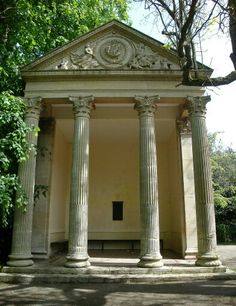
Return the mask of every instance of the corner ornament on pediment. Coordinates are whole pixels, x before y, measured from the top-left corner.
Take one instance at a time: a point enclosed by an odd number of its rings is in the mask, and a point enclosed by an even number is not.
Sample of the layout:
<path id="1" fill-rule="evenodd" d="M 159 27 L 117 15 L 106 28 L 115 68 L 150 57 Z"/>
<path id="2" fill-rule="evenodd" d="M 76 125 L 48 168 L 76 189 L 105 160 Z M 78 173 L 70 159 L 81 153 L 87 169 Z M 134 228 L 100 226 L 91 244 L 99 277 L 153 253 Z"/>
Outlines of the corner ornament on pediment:
<path id="1" fill-rule="evenodd" d="M 205 117 L 207 109 L 206 108 L 206 104 L 211 100 L 211 96 L 198 96 L 194 97 L 188 96 L 187 99 L 186 108 L 188 111 L 190 116 L 200 116 Z"/>
<path id="2" fill-rule="evenodd" d="M 155 114 L 157 107 L 157 100 L 161 99 L 160 98 L 159 95 L 154 95 L 156 96 L 135 96 L 134 98 L 137 102 L 135 103 L 134 108 L 135 109 L 138 111 L 139 116 L 152 116 Z"/>
<path id="3" fill-rule="evenodd" d="M 65 57 L 53 68 L 57 70 L 84 70 L 93 69 L 97 70 L 106 69 L 120 69 L 120 68 L 128 70 L 151 69 L 169 70 L 172 69 L 173 64 L 169 62 L 166 58 L 161 57 L 158 53 L 154 51 L 148 46 L 142 43 L 138 43 L 117 35 L 112 35 L 98 40 L 90 42 Z"/>
<path id="4" fill-rule="evenodd" d="M 82 96 L 74 97 L 70 96 L 69 99 L 73 104 L 73 110 L 75 117 L 85 117 L 89 118 L 90 116 L 91 110 L 95 108 L 94 101 L 94 96 L 92 95 L 88 96 Z"/>

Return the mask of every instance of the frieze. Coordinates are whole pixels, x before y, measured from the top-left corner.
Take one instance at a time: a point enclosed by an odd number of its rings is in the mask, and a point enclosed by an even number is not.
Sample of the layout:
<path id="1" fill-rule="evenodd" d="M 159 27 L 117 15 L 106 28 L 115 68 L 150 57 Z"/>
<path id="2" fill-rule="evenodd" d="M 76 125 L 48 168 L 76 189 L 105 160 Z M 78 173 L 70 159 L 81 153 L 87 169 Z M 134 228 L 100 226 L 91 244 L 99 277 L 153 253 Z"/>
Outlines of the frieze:
<path id="1" fill-rule="evenodd" d="M 71 53 L 55 64 L 53 68 L 59 70 L 87 70 L 94 69 L 98 70 L 105 69 L 116 69 L 137 70 L 141 69 L 162 70 L 170 70 L 179 68 L 177 64 L 172 63 L 167 59 L 160 56 L 158 52 L 153 51 L 150 47 L 142 43 L 137 43 L 118 35 L 112 35 L 103 37 L 93 42 L 88 43 L 80 47 L 78 50 Z"/>

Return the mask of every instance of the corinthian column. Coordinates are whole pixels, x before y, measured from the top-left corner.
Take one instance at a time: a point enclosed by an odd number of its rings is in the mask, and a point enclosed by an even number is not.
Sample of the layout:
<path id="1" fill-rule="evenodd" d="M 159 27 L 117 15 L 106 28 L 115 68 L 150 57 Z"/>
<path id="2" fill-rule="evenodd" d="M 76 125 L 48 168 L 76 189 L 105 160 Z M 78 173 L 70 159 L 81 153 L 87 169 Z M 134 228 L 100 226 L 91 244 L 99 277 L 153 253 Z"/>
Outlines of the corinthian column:
<path id="1" fill-rule="evenodd" d="M 31 249 L 32 228 L 33 216 L 34 195 L 35 175 L 36 157 L 35 150 L 31 150 L 28 159 L 24 162 L 19 165 L 18 176 L 23 189 L 26 195 L 28 203 L 25 211 L 21 208 L 15 208 L 13 229 L 12 246 L 11 254 L 9 256 L 9 260 L 7 263 L 8 266 L 13 266 L 17 267 L 24 266 L 29 266 L 33 264 Z M 27 109 L 25 117 L 25 121 L 26 125 L 32 128 L 37 128 L 38 126 L 39 119 L 41 107 L 41 98 L 37 97 L 35 98 L 31 98 L 25 99 L 27 105 Z M 37 146 L 37 133 L 32 129 L 27 135 L 27 140 L 30 145 Z"/>
<path id="2" fill-rule="evenodd" d="M 221 264 L 216 253 L 216 240 L 215 217 L 213 197 L 212 178 L 210 161 L 208 143 L 206 124 L 206 105 L 210 100 L 210 96 L 203 97 L 188 97 L 188 101 L 187 106 L 190 116 L 192 131 L 193 161 L 194 167 L 195 189 L 197 223 L 198 245 L 198 251 L 196 265 L 201 266 L 219 266 Z"/>
<path id="3" fill-rule="evenodd" d="M 138 264 L 139 267 L 159 267 L 163 266 L 162 257 L 160 254 L 159 220 L 158 195 L 157 160 L 156 148 L 155 125 L 154 115 L 156 110 L 156 102 L 159 98 L 159 96 L 146 97 L 142 96 L 135 96 L 136 101 L 135 108 L 138 112 L 139 116 L 140 130 L 140 204 L 141 226 L 141 249 L 140 260 Z"/>
<path id="4" fill-rule="evenodd" d="M 72 97 L 68 98 L 73 102 L 74 119 L 75 117 L 74 126 L 74 138 L 72 158 L 71 183 L 70 200 L 69 227 L 69 241 L 68 254 L 66 258 L 67 260 L 65 264 L 66 267 L 85 267 L 90 265 L 87 250 L 88 228 L 88 203 L 89 181 L 89 120 L 94 98 L 93 96 L 81 96 L 79 97 Z"/>

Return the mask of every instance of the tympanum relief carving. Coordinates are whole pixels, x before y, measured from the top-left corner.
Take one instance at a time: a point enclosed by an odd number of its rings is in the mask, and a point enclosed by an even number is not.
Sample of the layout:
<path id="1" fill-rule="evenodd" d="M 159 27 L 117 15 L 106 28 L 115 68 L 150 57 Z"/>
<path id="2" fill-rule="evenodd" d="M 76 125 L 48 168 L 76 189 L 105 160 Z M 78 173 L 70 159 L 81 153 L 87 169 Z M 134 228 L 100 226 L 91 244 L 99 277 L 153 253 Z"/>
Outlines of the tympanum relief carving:
<path id="1" fill-rule="evenodd" d="M 105 69 L 118 69 L 122 68 L 127 70 L 146 69 L 170 70 L 180 68 L 177 64 L 172 63 L 158 54 L 158 52 L 153 51 L 150 47 L 141 43 L 137 43 L 118 35 L 111 35 L 86 44 L 74 52 L 71 53 L 58 62 L 53 67 L 54 69 L 67 70 L 83 70 L 94 69 L 98 70 Z"/>

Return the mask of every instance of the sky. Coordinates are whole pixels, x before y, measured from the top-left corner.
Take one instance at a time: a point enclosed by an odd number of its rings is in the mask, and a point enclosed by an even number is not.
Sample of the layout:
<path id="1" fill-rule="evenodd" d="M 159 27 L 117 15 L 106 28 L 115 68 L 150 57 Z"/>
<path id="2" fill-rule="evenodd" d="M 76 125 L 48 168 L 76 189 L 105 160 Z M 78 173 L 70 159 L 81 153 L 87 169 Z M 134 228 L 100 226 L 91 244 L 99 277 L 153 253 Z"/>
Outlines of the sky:
<path id="1" fill-rule="evenodd" d="M 207 94 L 211 96 L 211 100 L 207 106 L 207 128 L 209 132 L 221 132 L 220 137 L 224 145 L 230 146 L 236 150 L 236 81 L 228 85 L 217 87 L 211 87 L 207 88 Z M 203 63 L 214 69 L 213 76 L 216 77 L 225 75 L 233 70 L 233 66 L 229 57 L 231 50 L 230 40 L 222 35 L 215 35 L 203 42 L 202 49 L 204 54 L 203 59 Z M 160 41 L 164 42 L 164 37 L 162 38 L 159 33 L 154 19 L 151 15 L 145 18 L 148 15 L 148 11 L 144 10 L 143 3 L 133 3 L 129 13 L 132 23 L 132 27 Z"/>

